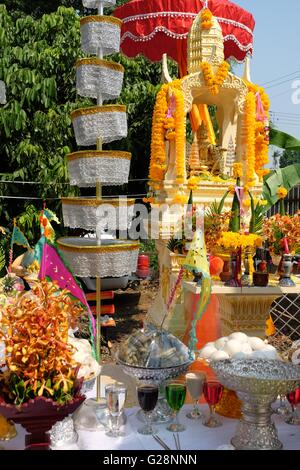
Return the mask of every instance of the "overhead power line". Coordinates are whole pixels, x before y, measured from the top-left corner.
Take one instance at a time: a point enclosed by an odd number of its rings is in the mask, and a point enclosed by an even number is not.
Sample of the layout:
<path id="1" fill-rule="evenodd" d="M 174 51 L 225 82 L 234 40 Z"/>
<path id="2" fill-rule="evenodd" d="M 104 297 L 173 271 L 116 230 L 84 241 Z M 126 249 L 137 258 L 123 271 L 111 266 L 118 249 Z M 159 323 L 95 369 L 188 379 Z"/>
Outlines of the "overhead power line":
<path id="1" fill-rule="evenodd" d="M 291 78 L 287 80 L 280 82 L 279 83 L 264 87 L 267 89 L 269 89 L 280 86 L 286 83 L 288 83 L 297 79 L 297 80 L 300 79 L 300 76 Z"/>
<path id="2" fill-rule="evenodd" d="M 296 71 L 292 73 L 282 76 L 276 79 L 271 80 L 267 82 L 265 82 L 261 85 L 265 87 L 266 85 L 282 80 L 282 79 L 290 77 L 296 74 L 300 73 L 300 70 Z"/>

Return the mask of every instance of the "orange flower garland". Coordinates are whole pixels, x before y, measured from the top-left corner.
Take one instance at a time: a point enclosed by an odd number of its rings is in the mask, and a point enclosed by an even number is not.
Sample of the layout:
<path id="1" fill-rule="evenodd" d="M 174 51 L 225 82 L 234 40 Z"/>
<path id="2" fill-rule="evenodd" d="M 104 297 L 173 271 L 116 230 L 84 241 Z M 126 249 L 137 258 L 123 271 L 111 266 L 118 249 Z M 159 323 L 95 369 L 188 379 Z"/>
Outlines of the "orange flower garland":
<path id="1" fill-rule="evenodd" d="M 157 96 L 153 117 L 152 131 L 151 152 L 149 178 L 152 182 L 150 185 L 153 189 L 155 182 L 163 181 L 166 170 L 166 158 L 165 141 L 175 141 L 176 149 L 176 183 L 183 184 L 185 177 L 185 124 L 184 101 L 184 96 L 181 87 L 181 80 L 176 80 L 169 84 L 163 85 Z M 168 108 L 168 95 L 175 95 L 176 108 L 174 117 L 167 116 Z"/>
<path id="2" fill-rule="evenodd" d="M 184 96 L 182 90 L 178 89 L 173 90 L 175 97 L 176 102 L 175 119 L 176 147 L 176 182 L 183 185 L 185 177 L 185 124 L 184 101 Z"/>
<path id="3" fill-rule="evenodd" d="M 204 30 L 209 30 L 212 28 L 213 24 L 213 15 L 211 11 L 208 9 L 206 8 L 202 10 L 201 15 L 201 28 Z"/>
<path id="4" fill-rule="evenodd" d="M 163 85 L 157 96 L 153 116 L 152 130 L 151 147 L 151 155 L 150 162 L 149 179 L 155 181 L 162 181 L 166 170 L 166 157 L 164 141 L 165 135 L 165 120 L 168 109 L 167 96 L 168 85 Z"/>
<path id="5" fill-rule="evenodd" d="M 201 63 L 201 68 L 206 86 L 208 87 L 211 94 L 216 96 L 219 92 L 219 89 L 223 84 L 227 77 L 229 72 L 230 66 L 225 60 L 220 65 L 215 75 L 212 70 L 212 65 L 207 62 Z"/>
<path id="6" fill-rule="evenodd" d="M 246 163 L 246 169 L 244 177 L 244 181 L 247 186 L 250 187 L 254 185 L 255 177 L 255 140 L 256 118 L 256 102 L 255 95 L 251 92 L 249 92 L 246 97 L 245 109 L 244 124 L 244 131 L 243 135 L 244 139 L 244 144 L 246 147 L 246 152 L 244 156 L 244 159 Z"/>
<path id="7" fill-rule="evenodd" d="M 255 128 L 255 171 L 260 180 L 267 174 L 268 174 L 270 170 L 264 168 L 269 162 L 269 140 L 267 123 L 256 121 Z M 253 93 L 254 97 L 258 92 L 267 118 L 268 120 L 269 118 L 270 100 L 263 87 L 257 85 L 249 82 L 246 82 L 249 92 Z"/>

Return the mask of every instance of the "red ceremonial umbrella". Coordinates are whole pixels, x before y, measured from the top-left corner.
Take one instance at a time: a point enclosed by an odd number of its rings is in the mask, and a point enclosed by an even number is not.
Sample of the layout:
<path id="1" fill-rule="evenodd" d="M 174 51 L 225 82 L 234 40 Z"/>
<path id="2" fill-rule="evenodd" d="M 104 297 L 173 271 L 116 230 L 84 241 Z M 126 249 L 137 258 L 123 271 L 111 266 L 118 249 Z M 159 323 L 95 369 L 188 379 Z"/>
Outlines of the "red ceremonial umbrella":
<path id="1" fill-rule="evenodd" d="M 196 16 L 203 7 L 207 6 L 219 22 L 223 33 L 225 49 L 225 59 L 233 58 L 239 61 L 244 61 L 245 57 L 253 53 L 253 32 L 255 25 L 254 18 L 250 13 L 228 0 L 210 0 L 206 2 L 199 0 L 133 0 L 117 8 L 114 12 L 115 16 L 123 20 L 121 36 L 121 48 L 124 54 L 130 57 L 134 57 L 142 53 L 152 61 L 160 61 L 164 52 L 175 60 L 180 62 L 181 58 L 187 56 L 187 39 L 189 30 Z"/>

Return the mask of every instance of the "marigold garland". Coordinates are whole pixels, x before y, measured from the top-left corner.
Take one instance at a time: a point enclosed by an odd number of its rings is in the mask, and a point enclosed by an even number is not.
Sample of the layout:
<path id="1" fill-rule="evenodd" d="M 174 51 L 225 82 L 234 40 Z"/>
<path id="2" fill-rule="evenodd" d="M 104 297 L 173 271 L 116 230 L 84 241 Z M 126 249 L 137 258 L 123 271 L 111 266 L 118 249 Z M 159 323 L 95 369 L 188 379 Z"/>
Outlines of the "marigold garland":
<path id="1" fill-rule="evenodd" d="M 242 164 L 240 163 L 235 163 L 233 166 L 233 175 L 235 179 L 240 178 L 242 178 L 243 168 L 242 169 Z"/>
<path id="2" fill-rule="evenodd" d="M 176 147 L 176 183 L 180 184 L 184 183 L 185 175 L 185 124 L 184 101 L 184 97 L 183 93 L 181 89 L 175 89 L 173 90 L 175 97 L 176 102 L 175 119 Z"/>
<path id="3" fill-rule="evenodd" d="M 220 238 L 217 243 L 220 246 L 228 250 L 235 250 L 239 248 L 244 249 L 248 247 L 256 247 L 258 248 L 262 246 L 262 239 L 260 236 L 253 234 L 242 234 L 234 232 L 223 232 Z"/>
<path id="4" fill-rule="evenodd" d="M 185 175 L 185 124 L 184 101 L 184 96 L 181 87 L 181 80 L 176 80 L 169 84 L 163 85 L 157 96 L 153 116 L 152 130 L 151 151 L 149 178 L 152 182 L 151 185 L 153 188 L 153 183 L 163 181 L 166 170 L 166 160 L 165 141 L 174 141 L 176 150 L 176 183 L 180 184 L 184 183 Z M 168 95 L 174 94 L 176 106 L 174 116 L 168 116 Z"/>
<path id="5" fill-rule="evenodd" d="M 166 158 L 164 141 L 165 133 L 165 120 L 167 113 L 168 109 L 167 96 L 168 85 L 163 85 L 160 91 L 158 92 L 154 109 L 152 127 L 151 149 L 151 153 L 149 175 L 149 179 L 155 181 L 162 181 L 166 170 Z"/>
<path id="6" fill-rule="evenodd" d="M 256 161 L 255 154 L 255 140 L 256 118 L 256 100 L 255 96 L 252 92 L 248 92 L 246 97 L 245 108 L 244 122 L 243 127 L 243 144 L 245 145 L 246 149 L 244 156 L 245 163 L 245 170 L 244 181 L 248 188 L 254 185 L 255 177 L 255 165 Z"/>
<path id="7" fill-rule="evenodd" d="M 207 62 L 201 62 L 201 68 L 206 86 L 208 87 L 211 94 L 216 96 L 219 92 L 219 89 L 223 84 L 227 77 L 229 72 L 230 66 L 225 60 L 220 65 L 216 74 L 213 73 L 212 66 Z"/>
<path id="8" fill-rule="evenodd" d="M 213 24 L 213 15 L 211 11 L 208 9 L 206 8 L 202 10 L 201 15 L 201 28 L 204 30 L 209 30 L 212 28 Z"/>
<path id="9" fill-rule="evenodd" d="M 267 175 L 271 170 L 264 168 L 269 162 L 269 128 L 267 122 L 256 121 L 255 128 L 255 171 L 260 180 L 261 181 L 265 175 Z M 246 82 L 248 89 L 248 91 L 254 95 L 256 102 L 256 96 L 258 92 L 266 115 L 267 121 L 269 118 L 270 100 L 263 87 L 249 82 Z"/>

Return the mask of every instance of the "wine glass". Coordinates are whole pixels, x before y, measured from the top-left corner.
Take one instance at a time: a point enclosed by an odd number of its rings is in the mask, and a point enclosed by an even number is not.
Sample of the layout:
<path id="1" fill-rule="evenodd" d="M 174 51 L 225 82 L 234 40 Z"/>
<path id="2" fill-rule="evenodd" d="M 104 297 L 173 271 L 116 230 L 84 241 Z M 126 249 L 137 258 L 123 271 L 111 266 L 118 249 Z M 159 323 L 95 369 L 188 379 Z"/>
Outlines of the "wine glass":
<path id="1" fill-rule="evenodd" d="M 166 388 L 166 398 L 168 403 L 170 407 L 174 413 L 174 417 L 173 422 L 166 429 L 172 432 L 180 432 L 185 431 L 185 426 L 179 423 L 178 414 L 183 405 L 185 401 L 186 395 L 186 382 L 182 380 L 174 380 L 167 383 Z"/>
<path id="2" fill-rule="evenodd" d="M 199 419 L 204 417 L 202 412 L 200 410 L 198 404 L 201 396 L 203 392 L 203 387 L 206 380 L 206 374 L 199 372 L 191 372 L 186 374 L 186 382 L 187 388 L 191 396 L 194 400 L 193 410 L 189 412 L 186 416 L 190 419 Z"/>
<path id="3" fill-rule="evenodd" d="M 285 417 L 290 414 L 290 411 L 287 403 L 287 399 L 285 395 L 280 395 L 279 400 L 280 398 L 280 402 L 278 407 L 274 409 L 274 413 L 279 414 L 277 415 Z"/>
<path id="4" fill-rule="evenodd" d="M 120 431 L 120 424 L 119 420 L 123 410 L 126 400 L 127 390 L 124 384 L 119 384 L 116 383 L 112 384 L 108 384 L 105 388 L 105 395 L 110 418 L 110 428 L 106 434 L 112 437 L 117 437 L 123 435 Z"/>
<path id="5" fill-rule="evenodd" d="M 289 416 L 285 421 L 287 423 L 293 425 L 300 425 L 300 418 L 297 412 L 297 406 L 300 402 L 300 387 L 293 392 L 287 394 L 287 399 L 291 405 L 292 409 L 292 413 Z"/>
<path id="6" fill-rule="evenodd" d="M 158 386 L 149 384 L 142 384 L 137 387 L 138 402 L 140 406 L 144 413 L 146 422 L 146 425 L 138 429 L 138 433 L 145 435 L 150 435 L 156 433 L 152 426 L 152 420 L 151 422 L 152 413 L 157 403 L 158 399 L 158 395 L 159 391 Z"/>
<path id="7" fill-rule="evenodd" d="M 206 427 L 214 428 L 222 426 L 222 423 L 218 417 L 215 412 L 215 407 L 219 402 L 221 398 L 223 392 L 223 388 L 222 384 L 216 381 L 209 381 L 204 383 L 203 392 L 206 400 L 209 406 L 210 412 L 209 416 L 203 423 Z"/>

